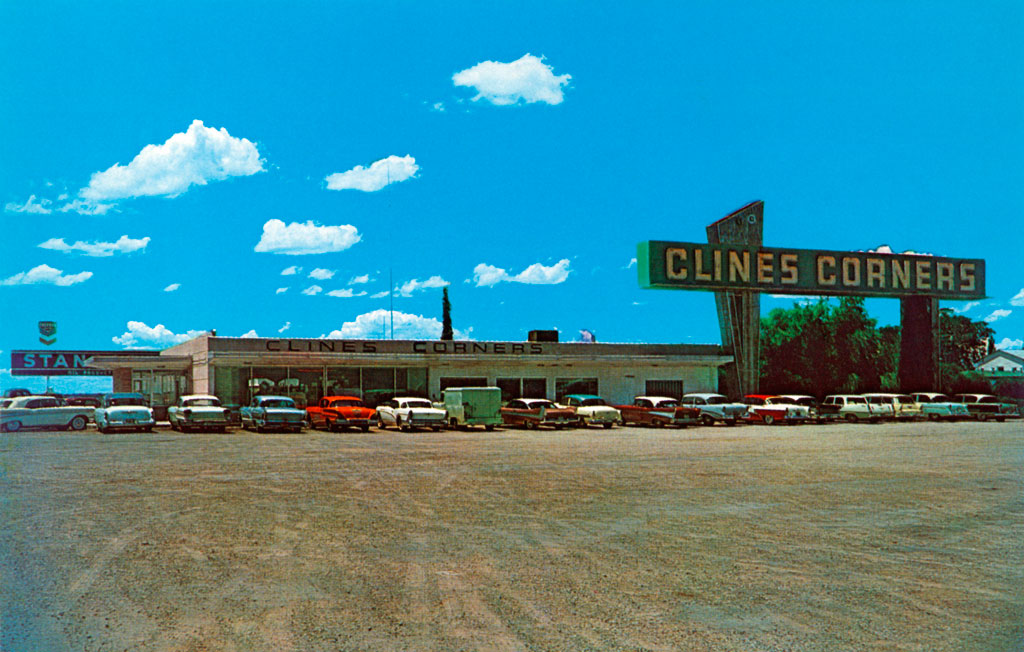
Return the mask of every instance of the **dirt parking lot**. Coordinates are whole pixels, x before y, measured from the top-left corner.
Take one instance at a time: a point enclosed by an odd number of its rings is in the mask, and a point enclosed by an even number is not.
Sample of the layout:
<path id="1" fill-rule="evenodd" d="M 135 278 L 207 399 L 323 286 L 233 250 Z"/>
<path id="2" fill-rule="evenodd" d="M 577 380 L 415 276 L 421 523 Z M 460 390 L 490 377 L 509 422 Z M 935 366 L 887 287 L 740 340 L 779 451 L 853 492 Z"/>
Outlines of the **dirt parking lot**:
<path id="1" fill-rule="evenodd" d="M 998 424 L 929 424 L 602 430 L 254 435 L 46 433 L 0 434 L 0 650 L 1024 650 L 1024 423 Z"/>

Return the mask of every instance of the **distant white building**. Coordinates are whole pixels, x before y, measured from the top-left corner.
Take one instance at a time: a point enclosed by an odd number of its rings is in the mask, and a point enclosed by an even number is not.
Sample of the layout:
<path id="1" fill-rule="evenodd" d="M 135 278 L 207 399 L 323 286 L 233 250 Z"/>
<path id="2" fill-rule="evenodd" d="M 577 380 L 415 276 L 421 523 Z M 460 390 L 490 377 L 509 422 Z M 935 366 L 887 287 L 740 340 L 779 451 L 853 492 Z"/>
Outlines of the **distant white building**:
<path id="1" fill-rule="evenodd" d="M 975 369 L 987 377 L 993 378 L 1016 377 L 1024 377 L 1024 350 L 996 350 L 975 364 Z"/>

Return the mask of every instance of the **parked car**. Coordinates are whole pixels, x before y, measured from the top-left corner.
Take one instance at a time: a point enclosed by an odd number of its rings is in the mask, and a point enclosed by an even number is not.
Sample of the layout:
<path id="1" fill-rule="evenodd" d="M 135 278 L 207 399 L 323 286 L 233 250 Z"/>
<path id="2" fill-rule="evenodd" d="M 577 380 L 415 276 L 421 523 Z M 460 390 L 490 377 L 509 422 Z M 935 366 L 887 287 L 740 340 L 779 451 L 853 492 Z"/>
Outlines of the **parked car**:
<path id="1" fill-rule="evenodd" d="M 868 399 L 869 404 L 875 405 L 880 404 L 891 405 L 894 418 L 898 420 L 912 420 L 922 418 L 922 414 L 921 405 L 910 396 L 906 394 L 884 393 L 865 393 L 863 396 Z"/>
<path id="2" fill-rule="evenodd" d="M 231 422 L 230 410 L 222 406 L 220 401 L 216 396 L 203 394 L 181 395 L 175 405 L 168 407 L 167 414 L 171 429 L 183 432 L 189 432 L 195 430 L 211 430 L 224 433 Z"/>
<path id="3" fill-rule="evenodd" d="M 971 416 L 980 421 L 995 420 L 1000 422 L 1019 416 L 1016 404 L 1004 402 L 992 395 L 986 394 L 958 394 L 955 398 L 965 404 Z"/>
<path id="4" fill-rule="evenodd" d="M 0 430 L 7 432 L 14 432 L 24 429 L 68 429 L 77 431 L 85 429 L 89 420 L 92 416 L 94 408 L 81 406 L 67 406 L 60 397 L 29 395 L 12 398 L 10 406 L 0 409 Z"/>
<path id="5" fill-rule="evenodd" d="M 578 425 L 585 427 L 592 425 L 599 425 L 607 429 L 611 428 L 617 423 L 622 423 L 622 415 L 619 410 L 611 406 L 602 398 L 596 395 L 578 394 L 571 394 L 564 397 L 562 403 L 567 407 L 575 411 L 578 418 Z"/>
<path id="6" fill-rule="evenodd" d="M 152 431 L 155 424 L 154 416 L 146 398 L 141 393 L 112 393 L 104 395 L 101 399 L 101 405 L 94 411 L 94 418 L 98 431 L 105 434 L 114 430 L 141 431 Z"/>
<path id="7" fill-rule="evenodd" d="M 778 397 L 790 403 L 808 408 L 808 418 L 819 423 L 826 420 L 821 411 L 818 401 L 814 397 L 807 395 L 791 394 L 785 394 Z"/>
<path id="8" fill-rule="evenodd" d="M 274 430 L 301 432 L 305 425 L 307 412 L 296 407 L 295 400 L 287 396 L 271 395 L 257 395 L 252 398 L 249 404 L 240 408 L 241 426 L 246 429 L 254 429 L 258 432 Z"/>
<path id="9" fill-rule="evenodd" d="M 747 419 L 753 422 L 760 422 L 766 425 L 772 425 L 778 423 L 796 424 L 805 422 L 810 419 L 810 408 L 804 405 L 800 405 L 777 395 L 767 395 L 757 394 L 744 396 L 744 402 L 748 407 Z"/>
<path id="10" fill-rule="evenodd" d="M 11 388 L 4 391 L 3 398 L 16 398 L 24 396 L 29 396 L 33 394 L 30 390 L 23 388 Z"/>
<path id="11" fill-rule="evenodd" d="M 526 398 L 510 400 L 506 406 L 501 408 L 501 416 L 505 425 L 516 426 L 523 426 L 528 429 L 535 429 L 541 426 L 551 426 L 558 429 L 574 425 L 579 421 L 575 411 L 546 399 Z"/>
<path id="12" fill-rule="evenodd" d="M 446 423 L 446 411 L 434 407 L 428 399 L 413 397 L 397 397 L 379 404 L 377 408 L 377 428 L 384 429 L 389 426 L 394 426 L 403 431 L 419 427 L 429 427 L 436 431 L 440 430 Z"/>
<path id="13" fill-rule="evenodd" d="M 954 400 L 942 393 L 927 392 L 911 393 L 911 397 L 921 405 L 922 415 L 929 420 L 953 420 L 966 419 L 971 417 L 969 410 L 965 404 Z"/>
<path id="14" fill-rule="evenodd" d="M 446 410 L 448 425 L 453 428 L 459 428 L 476 425 L 483 425 L 488 432 L 502 423 L 501 408 L 501 390 L 497 387 L 450 387 L 443 391 L 443 402 L 435 407 Z"/>
<path id="15" fill-rule="evenodd" d="M 633 424 L 660 427 L 670 425 L 683 427 L 700 423 L 701 410 L 692 406 L 682 406 L 678 400 L 674 398 L 657 396 L 635 396 L 632 404 L 615 406 L 621 412 L 623 425 Z"/>
<path id="16" fill-rule="evenodd" d="M 822 410 L 834 413 L 837 417 L 852 422 L 863 420 L 874 422 L 893 418 L 892 406 L 885 404 L 872 404 L 862 395 L 828 395 L 822 403 Z"/>
<path id="17" fill-rule="evenodd" d="M 692 393 L 684 395 L 681 401 L 682 405 L 695 407 L 701 410 L 701 420 L 704 425 L 712 425 L 717 422 L 723 422 L 730 426 L 735 426 L 739 419 L 745 417 L 748 411 L 748 406 L 742 403 L 733 402 L 721 394 L 709 393 Z"/>
<path id="18" fill-rule="evenodd" d="M 307 419 L 311 427 L 324 429 L 332 432 L 341 429 L 348 429 L 357 428 L 367 433 L 375 416 L 375 410 L 366 406 L 360 398 L 353 396 L 324 396 L 317 404 L 306 407 Z"/>

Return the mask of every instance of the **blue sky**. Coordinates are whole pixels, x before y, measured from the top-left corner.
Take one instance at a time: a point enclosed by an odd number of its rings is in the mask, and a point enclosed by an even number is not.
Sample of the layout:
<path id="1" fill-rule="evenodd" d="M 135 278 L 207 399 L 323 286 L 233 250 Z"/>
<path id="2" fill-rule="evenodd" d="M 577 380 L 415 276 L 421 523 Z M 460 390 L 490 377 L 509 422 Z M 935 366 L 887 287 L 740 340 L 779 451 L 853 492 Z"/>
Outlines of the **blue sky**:
<path id="1" fill-rule="evenodd" d="M 987 260 L 987 299 L 976 304 L 948 303 L 974 319 L 988 319 L 1005 347 L 1020 348 L 1024 337 L 1024 243 L 1018 197 L 1024 175 L 1024 6 L 1017 2 L 959 3 L 587 3 L 119 3 L 15 2 L 0 3 L 0 224 L 0 352 L 3 367 L 12 349 L 38 347 L 37 321 L 57 320 L 60 349 L 161 348 L 212 327 L 221 335 L 378 337 L 392 273 L 397 337 L 436 337 L 442 286 L 449 283 L 455 328 L 462 336 L 484 340 L 521 340 L 533 328 L 559 328 L 565 341 L 587 328 L 601 341 L 719 342 L 711 294 L 640 290 L 632 260 L 638 240 L 704 240 L 704 225 L 755 199 L 764 199 L 766 245 L 859 251 L 879 247 Z M 868 309 L 884 323 L 898 322 L 898 301 L 873 300 Z M 764 296 L 763 312 L 794 301 Z"/>

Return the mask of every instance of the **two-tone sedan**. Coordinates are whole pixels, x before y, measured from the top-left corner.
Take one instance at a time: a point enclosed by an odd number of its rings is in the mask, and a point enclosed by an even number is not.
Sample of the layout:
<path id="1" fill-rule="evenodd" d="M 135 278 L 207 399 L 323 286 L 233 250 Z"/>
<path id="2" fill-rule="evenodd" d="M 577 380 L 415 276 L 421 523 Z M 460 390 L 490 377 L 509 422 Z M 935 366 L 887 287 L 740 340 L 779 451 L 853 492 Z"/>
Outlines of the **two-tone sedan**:
<path id="1" fill-rule="evenodd" d="M 218 397 L 204 394 L 182 395 L 175 405 L 168 407 L 167 414 L 171 429 L 183 432 L 200 431 L 210 431 L 225 432 L 231 422 L 230 410 L 222 406 Z"/>
<path id="2" fill-rule="evenodd" d="M 311 427 L 324 429 L 333 432 L 337 430 L 357 428 L 367 433 L 375 416 L 375 411 L 371 408 L 367 407 L 360 398 L 352 396 L 324 396 L 317 404 L 306 407 L 307 417 Z"/>
<path id="3" fill-rule="evenodd" d="M 1018 418 L 1019 413 L 1015 404 L 1003 401 L 993 395 L 964 393 L 956 395 L 956 399 L 965 404 L 971 416 L 980 421 L 995 420 L 1001 422 L 1009 418 Z"/>
<path id="4" fill-rule="evenodd" d="M 254 429 L 260 433 L 271 430 L 301 432 L 305 424 L 307 416 L 305 411 L 297 408 L 296 403 L 292 398 L 286 396 L 270 395 L 258 395 L 253 397 L 249 404 L 241 408 L 240 412 L 241 424 L 244 429 Z"/>
<path id="5" fill-rule="evenodd" d="M 8 406 L 0 409 L 0 431 L 9 432 L 16 432 L 23 429 L 54 429 L 83 430 L 92 416 L 95 408 L 83 406 L 67 406 L 61 398 L 50 396 L 43 396 L 28 395 L 13 398 Z"/>
<path id="6" fill-rule="evenodd" d="M 701 412 L 701 420 L 704 425 L 713 425 L 718 422 L 722 422 L 730 426 L 735 426 L 738 420 L 747 416 L 748 406 L 744 404 L 731 401 L 723 395 L 714 393 L 692 393 L 682 396 L 681 405 L 699 408 Z"/>
<path id="7" fill-rule="evenodd" d="M 678 400 L 670 397 L 654 396 L 636 396 L 632 404 L 616 406 L 622 416 L 623 425 L 635 424 L 661 427 L 669 425 L 683 427 L 700 423 L 701 411 L 693 406 L 682 406 Z"/>
<path id="8" fill-rule="evenodd" d="M 921 405 L 922 415 L 930 421 L 947 420 L 952 421 L 972 418 L 966 404 L 954 400 L 944 394 L 935 392 L 919 392 L 911 394 L 912 399 Z"/>
<path id="9" fill-rule="evenodd" d="M 447 414 L 445 410 L 434 407 L 430 401 L 424 398 L 410 397 L 398 397 L 382 403 L 377 407 L 377 427 L 383 430 L 389 426 L 394 426 L 403 431 L 419 428 L 430 428 L 436 431 L 440 430 L 445 426 Z"/>
<path id="10" fill-rule="evenodd" d="M 501 413 L 504 425 L 513 426 L 522 426 L 528 429 L 535 429 L 541 426 L 551 426 L 557 429 L 578 424 L 578 417 L 574 411 L 551 401 L 547 399 L 527 398 L 510 400 L 507 405 L 501 408 Z"/>
<path id="11" fill-rule="evenodd" d="M 563 397 L 562 401 L 565 406 L 574 410 L 578 418 L 580 426 L 585 427 L 592 425 L 599 425 L 607 429 L 611 428 L 617 423 L 622 423 L 622 416 L 619 410 L 611 406 L 602 398 L 596 395 L 578 394 L 571 394 Z"/>
<path id="12" fill-rule="evenodd" d="M 101 405 L 94 411 L 94 418 L 98 431 L 105 434 L 116 430 L 131 431 L 152 431 L 155 424 L 154 416 L 147 399 L 141 393 L 110 393 L 103 396 L 101 400 Z"/>
<path id="13" fill-rule="evenodd" d="M 769 426 L 777 423 L 785 423 L 791 425 L 807 422 L 811 417 L 810 408 L 796 403 L 777 395 L 752 395 L 744 396 L 744 402 L 748 407 L 748 420 L 752 422 L 759 422 Z"/>

